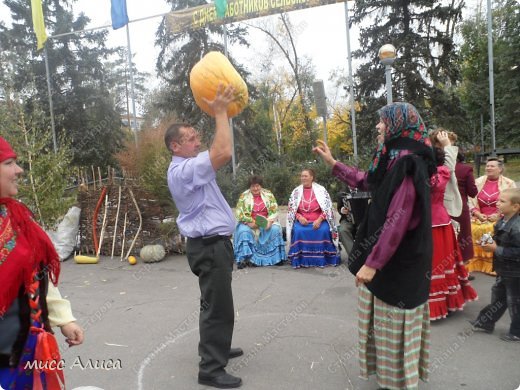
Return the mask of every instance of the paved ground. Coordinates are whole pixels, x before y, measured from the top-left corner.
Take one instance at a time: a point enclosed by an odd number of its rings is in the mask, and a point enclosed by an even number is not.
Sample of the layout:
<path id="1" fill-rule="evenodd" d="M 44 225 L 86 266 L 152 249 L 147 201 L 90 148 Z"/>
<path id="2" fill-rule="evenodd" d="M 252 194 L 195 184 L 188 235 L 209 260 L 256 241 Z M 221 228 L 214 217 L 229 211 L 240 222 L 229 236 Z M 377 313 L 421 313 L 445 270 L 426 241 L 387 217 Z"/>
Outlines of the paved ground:
<path id="1" fill-rule="evenodd" d="M 134 266 L 104 257 L 98 265 L 78 265 L 69 260 L 63 264 L 61 291 L 72 301 L 75 314 L 86 329 L 85 345 L 63 351 L 68 389 L 84 386 L 96 386 L 105 390 L 143 389 L 148 390 L 189 390 L 206 388 L 197 384 L 198 302 L 198 280 L 190 273 L 185 256 L 174 256 L 154 265 L 139 263 Z M 352 278 L 344 267 L 322 269 L 294 270 L 287 266 L 278 267 L 250 268 L 234 272 L 233 290 L 235 299 L 236 321 L 233 345 L 243 347 L 245 355 L 229 362 L 228 370 L 243 378 L 243 390 L 323 389 L 377 389 L 373 379 L 366 383 L 358 378 L 356 306 L 356 292 Z M 421 384 L 420 389 L 515 390 L 520 384 L 520 345 L 503 342 L 497 337 L 508 329 L 509 316 L 503 317 L 493 335 L 472 333 L 467 323 L 489 299 L 493 277 L 477 275 L 474 284 L 480 295 L 480 302 L 469 303 L 465 310 L 433 326 L 432 333 L 432 371 L 430 384 Z M 107 369 L 95 368 L 103 364 Z M 63 345 L 61 334 L 58 341 Z"/>

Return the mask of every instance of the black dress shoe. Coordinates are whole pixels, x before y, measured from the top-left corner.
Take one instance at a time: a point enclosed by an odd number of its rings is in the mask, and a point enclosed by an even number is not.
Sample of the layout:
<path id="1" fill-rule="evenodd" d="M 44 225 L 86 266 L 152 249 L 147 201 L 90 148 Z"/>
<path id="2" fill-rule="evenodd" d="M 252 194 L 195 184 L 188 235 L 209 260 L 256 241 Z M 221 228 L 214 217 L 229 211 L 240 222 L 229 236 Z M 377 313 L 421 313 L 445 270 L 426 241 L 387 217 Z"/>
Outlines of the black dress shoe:
<path id="1" fill-rule="evenodd" d="M 246 263 L 247 262 L 243 261 L 239 263 L 238 262 L 237 267 L 239 269 L 244 269 L 246 267 Z"/>
<path id="2" fill-rule="evenodd" d="M 207 376 L 199 374 L 198 379 L 198 383 L 203 385 L 210 386 L 218 388 L 236 388 L 241 386 L 242 382 L 241 378 L 225 373 L 223 374 L 218 376 Z"/>
<path id="3" fill-rule="evenodd" d="M 244 353 L 242 349 L 240 348 L 231 348 L 229 354 L 229 359 L 235 358 L 243 355 Z"/>

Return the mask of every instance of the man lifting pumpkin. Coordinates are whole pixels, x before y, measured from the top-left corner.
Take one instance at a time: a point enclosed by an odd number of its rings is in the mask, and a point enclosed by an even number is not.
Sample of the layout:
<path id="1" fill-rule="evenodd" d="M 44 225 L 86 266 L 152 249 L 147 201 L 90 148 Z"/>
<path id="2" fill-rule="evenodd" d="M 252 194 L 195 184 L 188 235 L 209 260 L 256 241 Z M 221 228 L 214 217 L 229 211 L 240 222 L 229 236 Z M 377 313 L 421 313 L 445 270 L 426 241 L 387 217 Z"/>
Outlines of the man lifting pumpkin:
<path id="1" fill-rule="evenodd" d="M 214 98 L 202 96 L 196 97 L 196 101 L 203 101 L 206 112 L 215 117 L 216 126 L 214 139 L 208 151 L 199 152 L 201 144 L 198 132 L 188 123 L 177 123 L 170 126 L 165 133 L 165 144 L 173 155 L 167 174 L 168 186 L 179 213 L 177 224 L 182 235 L 188 237 L 186 249 L 189 264 L 192 271 L 199 279 L 199 286 L 201 292 L 199 326 L 200 338 L 198 351 L 201 358 L 199 365 L 198 383 L 219 388 L 235 388 L 241 386 L 243 380 L 225 372 L 228 359 L 243 355 L 241 348 L 231 348 L 231 343 L 234 324 L 234 310 L 231 284 L 234 259 L 233 249 L 230 238 L 235 228 L 236 222 L 232 211 L 222 194 L 216 182 L 216 171 L 229 162 L 232 155 L 231 131 L 228 118 L 230 108 L 237 99 L 237 89 L 234 84 L 221 80 L 213 94 Z"/>

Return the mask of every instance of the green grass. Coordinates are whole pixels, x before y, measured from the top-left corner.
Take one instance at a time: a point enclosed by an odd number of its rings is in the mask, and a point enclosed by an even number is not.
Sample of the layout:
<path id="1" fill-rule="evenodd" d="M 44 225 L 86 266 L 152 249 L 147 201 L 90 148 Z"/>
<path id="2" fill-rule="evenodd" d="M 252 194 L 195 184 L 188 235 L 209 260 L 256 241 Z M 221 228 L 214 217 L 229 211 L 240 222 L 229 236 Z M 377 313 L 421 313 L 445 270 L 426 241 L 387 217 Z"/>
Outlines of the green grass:
<path id="1" fill-rule="evenodd" d="M 520 159 L 508 159 L 506 163 L 505 164 L 505 170 L 504 175 L 509 178 L 515 181 L 516 182 L 520 182 Z"/>

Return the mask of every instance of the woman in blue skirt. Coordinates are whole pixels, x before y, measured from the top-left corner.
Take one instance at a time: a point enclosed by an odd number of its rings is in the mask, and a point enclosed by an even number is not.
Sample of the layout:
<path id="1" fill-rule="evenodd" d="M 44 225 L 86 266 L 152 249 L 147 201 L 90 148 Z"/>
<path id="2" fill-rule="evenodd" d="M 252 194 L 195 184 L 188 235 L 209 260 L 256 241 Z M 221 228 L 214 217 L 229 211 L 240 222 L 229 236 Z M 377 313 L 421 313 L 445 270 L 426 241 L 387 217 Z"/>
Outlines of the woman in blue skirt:
<path id="1" fill-rule="evenodd" d="M 337 231 L 334 219 L 333 205 L 330 196 L 324 187 L 314 182 L 315 172 L 311 169 L 304 169 L 300 174 L 301 185 L 293 190 L 289 200 L 287 218 L 287 239 L 290 243 L 290 247 L 288 257 L 293 268 L 335 266 L 340 263 L 340 256 L 333 239 L 337 239 Z"/>
<path id="2" fill-rule="evenodd" d="M 239 269 L 243 268 L 247 265 L 256 266 L 264 266 L 281 264 L 286 260 L 285 243 L 283 239 L 281 227 L 278 222 L 278 206 L 275 198 L 272 192 L 262 188 L 263 182 L 262 177 L 254 175 L 249 180 L 249 189 L 242 193 L 239 199 L 236 209 L 236 214 L 238 222 L 234 235 L 234 246 L 235 258 L 238 264 Z"/>

